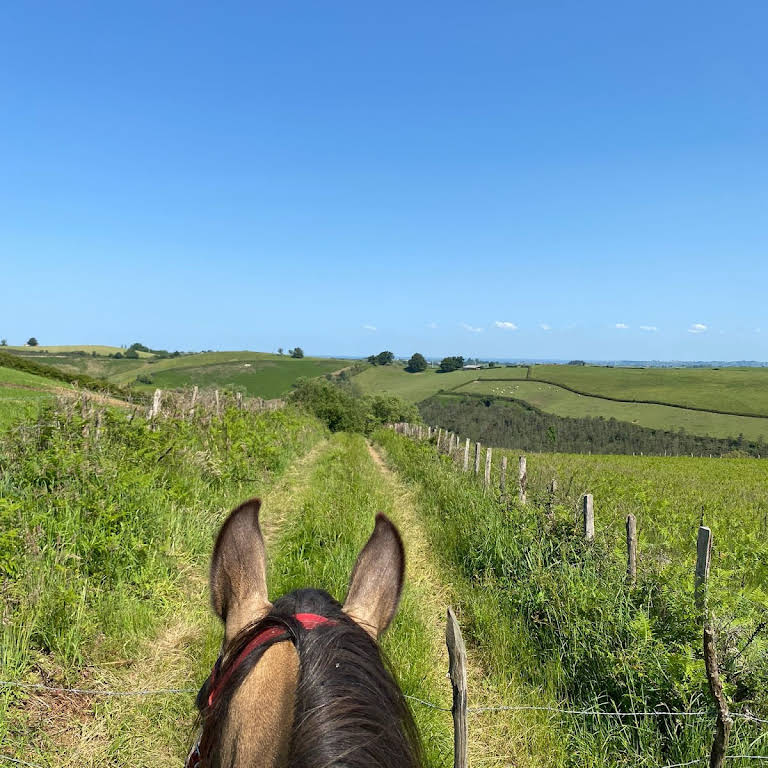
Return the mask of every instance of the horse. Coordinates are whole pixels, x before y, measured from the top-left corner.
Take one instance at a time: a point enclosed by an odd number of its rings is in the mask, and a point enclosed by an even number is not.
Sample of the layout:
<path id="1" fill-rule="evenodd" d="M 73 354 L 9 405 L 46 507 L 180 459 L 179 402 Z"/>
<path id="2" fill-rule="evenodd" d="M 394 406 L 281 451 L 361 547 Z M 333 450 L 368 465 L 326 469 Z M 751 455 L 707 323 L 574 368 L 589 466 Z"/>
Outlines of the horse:
<path id="1" fill-rule="evenodd" d="M 377 642 L 397 611 L 404 583 L 405 555 L 399 531 L 384 514 L 377 515 L 373 532 L 356 559 L 343 605 L 322 589 L 298 589 L 270 603 L 267 590 L 265 545 L 259 522 L 260 499 L 250 499 L 232 511 L 220 529 L 213 550 L 209 576 L 212 608 L 225 627 L 221 653 L 210 675 L 198 693 L 196 702 L 200 717 L 199 736 L 184 765 L 191 768 L 422 768 L 423 756 L 416 727 L 404 697 L 382 655 Z"/>

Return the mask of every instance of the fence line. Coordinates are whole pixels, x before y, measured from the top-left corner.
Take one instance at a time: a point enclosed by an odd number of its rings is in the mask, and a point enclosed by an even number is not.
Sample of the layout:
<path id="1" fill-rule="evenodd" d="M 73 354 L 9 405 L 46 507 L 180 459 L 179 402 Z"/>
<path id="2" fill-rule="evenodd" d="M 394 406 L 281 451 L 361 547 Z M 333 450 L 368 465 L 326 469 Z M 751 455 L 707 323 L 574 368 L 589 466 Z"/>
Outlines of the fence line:
<path id="1" fill-rule="evenodd" d="M 703 651 L 707 681 L 716 710 L 715 715 L 705 712 L 603 712 L 591 710 L 568 710 L 551 707 L 507 706 L 467 708 L 467 686 L 458 692 L 454 683 L 454 705 L 452 709 L 456 730 L 460 724 L 466 729 L 466 714 L 497 711 L 547 711 L 586 716 L 619 717 L 707 717 L 716 719 L 716 727 L 709 758 L 710 768 L 721 768 L 725 760 L 738 758 L 768 760 L 768 756 L 727 756 L 727 751 L 731 727 L 735 718 L 758 723 L 768 723 L 768 721 L 751 715 L 730 713 L 722 687 L 716 649 L 713 618 L 707 606 L 707 594 L 712 538 L 710 529 L 700 525 L 698 532 L 694 593 L 693 597 L 699 621 L 703 629 Z M 626 583 L 630 589 L 635 586 L 637 561 L 637 529 L 635 516 L 629 515 L 626 521 L 627 566 Z M 584 539 L 589 543 L 595 539 L 594 503 L 592 494 L 586 492 L 581 499 L 581 522 Z M 527 476 L 526 456 L 519 456 L 519 504 L 526 505 Z M 466 764 L 466 739 L 457 739 L 453 768 L 463 768 Z M 487 491 L 490 486 L 492 449 L 486 446 L 486 461 L 482 487 Z M 556 482 L 553 478 L 545 506 L 547 517 L 552 519 Z M 506 464 L 502 465 L 498 498 L 505 504 L 505 490 Z M 481 443 L 475 442 L 474 477 L 479 479 Z M 461 634 L 454 619 L 450 628 L 452 614 L 449 608 L 449 636 L 457 635 L 462 647 Z M 397 432 L 408 435 L 414 434 L 407 424 L 388 425 Z M 452 680 L 455 663 L 454 652 L 449 642 L 449 655 Z M 677 765 L 692 765 L 706 760 L 702 759 Z M 439 439 L 436 447 L 439 454 L 441 447 Z M 465 458 L 464 471 L 468 469 Z M 453 456 L 449 447 L 448 454 Z M 463 751 L 459 753 L 461 743 Z"/>

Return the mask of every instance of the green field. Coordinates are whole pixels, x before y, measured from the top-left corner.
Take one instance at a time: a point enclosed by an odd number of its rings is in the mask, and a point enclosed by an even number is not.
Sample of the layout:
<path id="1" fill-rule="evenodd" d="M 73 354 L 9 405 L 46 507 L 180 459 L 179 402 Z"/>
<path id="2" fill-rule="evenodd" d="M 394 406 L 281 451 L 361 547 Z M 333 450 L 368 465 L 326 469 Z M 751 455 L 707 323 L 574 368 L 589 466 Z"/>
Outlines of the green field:
<path id="1" fill-rule="evenodd" d="M 408 373 L 402 365 L 391 365 L 389 366 L 371 366 L 355 376 L 354 380 L 365 394 L 382 393 L 394 394 L 414 403 L 419 402 L 435 394 L 441 390 L 450 390 L 480 378 L 525 379 L 528 368 L 520 367 L 502 367 L 472 371 L 455 371 L 448 373 L 438 373 L 436 369 L 428 369 L 421 373 Z"/>
<path id="2" fill-rule="evenodd" d="M 39 402 L 51 399 L 58 383 L 45 378 L 24 372 L 6 368 L 0 366 L 0 431 L 27 415 L 33 412 Z M 59 384 L 59 388 L 67 385 Z"/>
<path id="3" fill-rule="evenodd" d="M 142 389 L 189 387 L 193 386 L 240 390 L 249 395 L 270 398 L 277 397 L 289 391 L 293 383 L 300 377 L 313 377 L 335 372 L 350 365 L 350 360 L 315 358 L 294 359 L 286 356 L 244 351 L 202 353 L 165 358 L 156 358 L 142 353 L 142 359 L 118 359 L 102 357 L 43 354 L 24 357 L 39 363 L 52 366 L 72 375 L 85 374 L 118 385 L 135 385 Z M 137 376 L 150 379 L 151 383 L 137 382 Z"/>
<path id="4" fill-rule="evenodd" d="M 749 417 L 731 416 L 664 406 L 618 402 L 579 395 L 557 386 L 531 381 L 508 382 L 492 381 L 476 381 L 461 387 L 456 392 L 515 398 L 527 402 L 543 411 L 566 417 L 595 417 L 612 418 L 650 428 L 671 431 L 683 429 L 689 433 L 724 438 L 737 436 L 742 433 L 746 439 L 768 438 L 768 419 Z"/>
<path id="5" fill-rule="evenodd" d="M 613 368 L 592 366 L 539 365 L 531 367 L 530 377 L 564 385 L 586 393 L 629 400 L 649 400 L 692 407 L 746 414 L 768 415 L 768 368 Z"/>
<path id="6" fill-rule="evenodd" d="M 89 355 L 93 353 L 97 355 L 104 356 L 119 352 L 124 354 L 126 350 L 120 347 L 105 345 L 40 345 L 36 347 L 25 346 L 8 346 L 3 348 L 7 350 L 23 352 L 32 355 L 48 354 L 53 355 L 62 353 L 83 352 Z M 151 353 L 143 352 L 138 352 L 140 357 L 152 357 Z"/>

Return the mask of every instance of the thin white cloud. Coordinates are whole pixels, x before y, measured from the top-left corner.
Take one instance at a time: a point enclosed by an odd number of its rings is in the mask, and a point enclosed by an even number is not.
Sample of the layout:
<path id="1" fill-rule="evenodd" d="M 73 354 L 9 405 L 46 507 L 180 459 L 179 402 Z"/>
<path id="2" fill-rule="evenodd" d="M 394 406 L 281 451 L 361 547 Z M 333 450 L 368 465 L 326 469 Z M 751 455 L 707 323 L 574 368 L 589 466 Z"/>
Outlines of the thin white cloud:
<path id="1" fill-rule="evenodd" d="M 641 324 L 640 329 L 647 332 L 655 332 L 659 330 L 656 326 L 642 325 Z"/>
<path id="2" fill-rule="evenodd" d="M 483 327 L 475 327 L 466 323 L 460 323 L 461 327 L 470 332 L 477 333 L 479 333 L 483 331 Z"/>
<path id="3" fill-rule="evenodd" d="M 435 322 L 429 322 L 426 327 L 432 329 L 436 329 L 438 328 L 438 324 Z"/>
<path id="4" fill-rule="evenodd" d="M 700 323 L 693 323 L 688 330 L 688 332 L 694 334 L 698 334 L 706 332 L 708 329 L 707 325 Z"/>
<path id="5" fill-rule="evenodd" d="M 630 327 L 626 324 L 622 323 L 616 323 L 615 326 L 615 328 L 620 329 L 627 329 Z"/>
<path id="6" fill-rule="evenodd" d="M 494 324 L 497 328 L 508 330 L 517 330 L 518 326 L 515 323 L 507 321 L 500 321 L 496 320 Z"/>
<path id="7" fill-rule="evenodd" d="M 550 325 L 546 323 L 540 323 L 540 328 L 545 331 L 551 331 L 552 329 L 551 325 Z"/>
<path id="8" fill-rule="evenodd" d="M 377 331 L 377 327 L 373 325 L 369 324 L 365 324 L 364 326 L 363 324 L 363 329 L 374 332 Z"/>

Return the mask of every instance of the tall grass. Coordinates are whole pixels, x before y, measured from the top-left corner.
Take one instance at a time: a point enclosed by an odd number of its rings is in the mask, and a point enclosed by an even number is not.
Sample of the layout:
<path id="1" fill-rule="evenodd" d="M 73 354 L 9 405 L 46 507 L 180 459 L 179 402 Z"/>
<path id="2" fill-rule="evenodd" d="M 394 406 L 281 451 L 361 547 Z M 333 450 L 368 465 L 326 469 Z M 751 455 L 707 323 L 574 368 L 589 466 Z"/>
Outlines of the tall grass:
<path id="1" fill-rule="evenodd" d="M 317 421 L 291 408 L 259 415 L 233 409 L 208 423 L 171 420 L 158 422 L 154 431 L 140 419 L 129 422 L 121 411 L 106 412 L 97 441 L 95 423 L 82 421 L 76 409 L 44 407 L 36 420 L 0 439 L 0 572 L 3 609 L 0 627 L 0 665 L 3 679 L 28 679 L 66 685 L 79 683 L 86 667 L 115 659 L 130 659 L 138 643 L 175 610 L 191 587 L 202 593 L 199 575 L 205 572 L 215 531 L 228 510 L 244 498 L 265 491 L 294 458 L 305 452 L 326 433 Z M 0 689 L 0 741 L 23 742 L 24 698 L 17 689 Z"/>
<path id="2" fill-rule="evenodd" d="M 558 507 L 551 522 L 538 506 L 501 503 L 494 493 L 484 493 L 479 484 L 459 471 L 447 457 L 437 455 L 432 445 L 413 442 L 384 429 L 374 435 L 401 474 L 414 482 L 431 541 L 447 569 L 459 580 L 463 623 L 470 645 L 481 649 L 487 673 L 501 684 L 505 678 L 519 679 L 540 692 L 539 704 L 559 703 L 562 707 L 608 711 L 681 710 L 711 710 L 700 650 L 700 633 L 687 580 L 681 580 L 679 570 L 651 569 L 642 570 L 636 589 L 624 585 L 624 564 L 610 543 L 600 538 L 589 544 L 583 541 L 571 508 Z M 711 742 L 713 719 L 639 718 L 634 721 L 559 716 L 567 739 L 560 755 L 554 750 L 549 764 L 655 766 L 704 757 Z M 766 740 L 757 736 L 757 727 L 742 720 L 735 727 L 733 750 L 768 755 Z M 752 684 L 742 705 L 763 711 L 766 704 L 764 683 Z"/>

